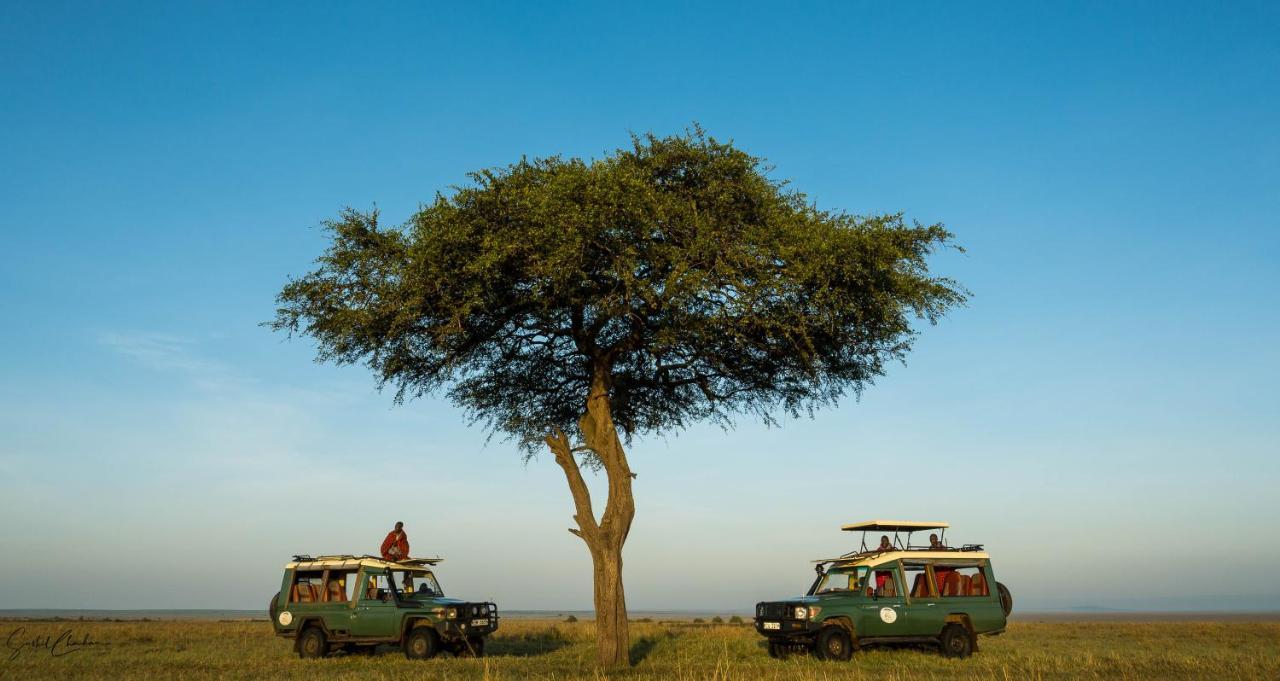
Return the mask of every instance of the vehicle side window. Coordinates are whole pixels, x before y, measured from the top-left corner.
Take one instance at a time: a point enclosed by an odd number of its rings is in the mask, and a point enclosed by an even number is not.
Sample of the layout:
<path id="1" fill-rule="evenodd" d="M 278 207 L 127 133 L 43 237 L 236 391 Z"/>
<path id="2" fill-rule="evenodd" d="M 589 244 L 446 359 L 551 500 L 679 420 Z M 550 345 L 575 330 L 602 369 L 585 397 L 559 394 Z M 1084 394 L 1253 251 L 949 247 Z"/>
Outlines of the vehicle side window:
<path id="1" fill-rule="evenodd" d="M 296 571 L 293 582 L 290 588 L 289 597 L 289 603 L 314 603 L 321 602 L 323 571 Z"/>
<path id="2" fill-rule="evenodd" d="M 354 570 L 351 571 L 330 571 L 325 588 L 323 601 L 328 602 L 350 602 L 353 593 L 356 574 Z"/>
<path id="3" fill-rule="evenodd" d="M 875 589 L 874 594 L 878 597 L 895 597 L 901 594 L 902 590 L 897 582 L 897 569 L 887 568 L 889 569 L 877 569 L 874 571 L 875 577 Z"/>
<path id="4" fill-rule="evenodd" d="M 928 576 L 926 564 L 908 564 L 903 565 L 906 584 L 910 585 L 910 589 L 909 593 L 912 598 L 930 598 L 936 596 Z"/>
<path id="5" fill-rule="evenodd" d="M 386 601 L 392 599 L 389 579 L 387 574 L 383 573 L 373 573 L 366 575 L 364 582 L 364 588 L 361 596 L 361 600 L 369 600 Z"/>
<path id="6" fill-rule="evenodd" d="M 989 596 L 991 592 L 981 566 L 934 566 L 935 576 L 941 597 Z"/>

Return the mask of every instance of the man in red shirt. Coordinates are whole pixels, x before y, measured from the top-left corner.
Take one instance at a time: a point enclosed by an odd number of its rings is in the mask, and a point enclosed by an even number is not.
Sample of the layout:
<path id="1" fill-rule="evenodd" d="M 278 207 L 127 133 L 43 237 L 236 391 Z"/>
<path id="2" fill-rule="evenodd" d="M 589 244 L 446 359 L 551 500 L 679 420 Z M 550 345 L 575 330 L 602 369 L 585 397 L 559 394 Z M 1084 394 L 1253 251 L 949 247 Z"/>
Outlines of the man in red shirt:
<path id="1" fill-rule="evenodd" d="M 394 530 L 388 533 L 381 546 L 381 554 L 384 560 L 391 561 L 398 561 L 407 559 L 409 556 L 409 545 L 407 536 L 403 529 L 403 522 L 396 522 Z"/>

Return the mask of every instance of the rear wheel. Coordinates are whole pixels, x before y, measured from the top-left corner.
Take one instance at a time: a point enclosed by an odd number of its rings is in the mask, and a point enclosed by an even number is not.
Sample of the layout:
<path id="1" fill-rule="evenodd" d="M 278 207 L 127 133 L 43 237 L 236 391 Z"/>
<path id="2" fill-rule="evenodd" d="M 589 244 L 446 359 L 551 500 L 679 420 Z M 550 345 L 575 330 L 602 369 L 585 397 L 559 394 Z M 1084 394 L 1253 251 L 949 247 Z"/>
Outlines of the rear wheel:
<path id="1" fill-rule="evenodd" d="M 312 626 L 307 628 L 300 634 L 298 642 L 298 653 L 301 658 L 307 659 L 322 658 L 328 653 L 329 645 L 326 635 L 320 628 Z"/>
<path id="2" fill-rule="evenodd" d="M 405 656 L 410 659 L 424 660 L 433 657 L 439 649 L 439 642 L 435 631 L 429 627 L 415 627 L 406 639 L 404 645 Z"/>
<path id="3" fill-rule="evenodd" d="M 972 655 L 972 639 L 968 629 L 961 625 L 952 623 L 946 626 L 941 633 L 939 640 L 940 651 L 945 657 L 964 658 Z"/>
<path id="4" fill-rule="evenodd" d="M 1001 583 L 997 582 L 997 588 L 1002 609 L 1006 617 L 1011 613 L 1013 605 L 1013 601 L 1011 593 L 1007 587 Z"/>
<path id="5" fill-rule="evenodd" d="M 820 659 L 835 661 L 846 661 L 850 659 L 852 652 L 852 643 L 848 633 L 842 627 L 830 626 L 821 630 L 818 636 L 815 651 Z"/>

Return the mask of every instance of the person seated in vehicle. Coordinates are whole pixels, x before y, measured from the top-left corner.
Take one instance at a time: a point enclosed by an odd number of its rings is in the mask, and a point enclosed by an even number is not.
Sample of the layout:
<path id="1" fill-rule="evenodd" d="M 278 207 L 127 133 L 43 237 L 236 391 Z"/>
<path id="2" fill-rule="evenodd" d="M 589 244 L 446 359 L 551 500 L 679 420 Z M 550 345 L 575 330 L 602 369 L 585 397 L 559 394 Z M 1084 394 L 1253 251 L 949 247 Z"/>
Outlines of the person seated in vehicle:
<path id="1" fill-rule="evenodd" d="M 948 548 L 939 539 L 938 534 L 930 534 L 929 539 L 929 548 L 936 551 L 945 550 Z"/>
<path id="2" fill-rule="evenodd" d="M 412 576 L 406 573 L 402 583 L 402 593 L 411 594 L 415 592 Z"/>
<path id="3" fill-rule="evenodd" d="M 887 535 L 882 535 L 880 543 L 876 550 L 881 552 L 892 551 L 894 550 L 894 547 Z"/>

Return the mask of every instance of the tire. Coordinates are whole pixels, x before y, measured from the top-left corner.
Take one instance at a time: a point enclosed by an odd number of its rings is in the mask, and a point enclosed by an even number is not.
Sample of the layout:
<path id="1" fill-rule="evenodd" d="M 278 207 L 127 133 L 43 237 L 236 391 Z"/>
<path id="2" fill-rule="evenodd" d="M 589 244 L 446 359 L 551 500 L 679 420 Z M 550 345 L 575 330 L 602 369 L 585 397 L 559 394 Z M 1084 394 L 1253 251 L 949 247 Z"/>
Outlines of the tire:
<path id="1" fill-rule="evenodd" d="M 323 630 L 314 626 L 308 626 L 300 635 L 298 641 L 298 653 L 300 658 L 307 659 L 323 658 L 329 653 L 329 643 Z"/>
<path id="2" fill-rule="evenodd" d="M 852 642 L 848 633 L 845 629 L 837 626 L 828 626 L 820 631 L 816 641 L 815 654 L 819 659 L 833 661 L 846 661 L 850 659 L 852 654 Z"/>
<path id="3" fill-rule="evenodd" d="M 280 592 L 278 591 L 271 599 L 269 603 L 268 610 L 269 617 L 273 625 L 276 625 L 277 609 L 278 599 Z"/>
<path id="4" fill-rule="evenodd" d="M 790 648 L 785 644 L 780 642 L 770 641 L 768 643 L 768 653 L 771 658 L 778 659 L 786 659 L 790 654 Z"/>
<path id="5" fill-rule="evenodd" d="M 1000 603 L 1005 616 L 1008 617 L 1011 613 L 1013 605 L 1013 601 L 1011 593 L 1007 587 L 1001 583 L 997 582 L 997 587 Z"/>
<path id="6" fill-rule="evenodd" d="M 941 653 L 944 657 L 963 658 L 969 657 L 973 651 L 973 641 L 968 629 L 961 625 L 952 623 L 944 627 L 939 638 L 939 645 Z"/>
<path id="7" fill-rule="evenodd" d="M 485 639 L 483 637 L 473 636 L 460 643 L 458 649 L 457 656 L 462 657 L 470 657 L 479 658 L 484 656 Z"/>
<path id="8" fill-rule="evenodd" d="M 404 643 L 403 649 L 406 658 L 418 660 L 430 659 L 436 655 L 439 649 L 439 640 L 433 628 L 421 626 L 411 630 Z"/>

